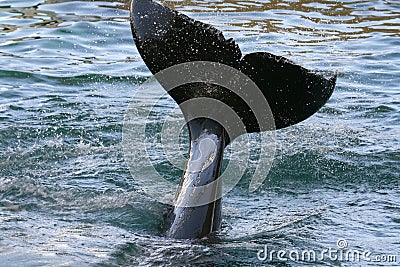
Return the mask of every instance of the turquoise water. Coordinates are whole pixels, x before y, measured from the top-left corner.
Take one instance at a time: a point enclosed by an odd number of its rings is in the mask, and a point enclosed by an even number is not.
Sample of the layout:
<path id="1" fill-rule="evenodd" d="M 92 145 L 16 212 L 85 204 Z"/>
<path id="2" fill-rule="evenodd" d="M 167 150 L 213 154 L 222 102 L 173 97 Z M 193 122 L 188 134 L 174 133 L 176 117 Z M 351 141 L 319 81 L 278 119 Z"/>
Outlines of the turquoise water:
<path id="1" fill-rule="evenodd" d="M 175 266 L 192 264 L 238 266 L 394 266 L 400 264 L 400 116 L 400 4 L 396 0 L 296 1 L 169 1 L 164 3 L 202 21 L 213 24 L 235 39 L 244 52 L 265 51 L 285 56 L 304 66 L 328 74 L 340 72 L 336 89 L 328 104 L 314 116 L 301 124 L 277 132 L 277 154 L 270 172 L 261 188 L 250 194 L 247 188 L 253 170 L 251 165 L 242 181 L 223 201 L 223 227 L 215 237 L 194 241 L 180 241 L 164 238 L 160 229 L 164 206 L 143 195 L 130 174 L 122 150 L 122 130 L 124 115 L 132 96 L 150 74 L 139 56 L 132 39 L 128 19 L 128 3 L 123 1 L 3 0 L 0 4 L 0 266 L 117 266 L 158 265 Z M 371 251 L 371 262 L 326 258 L 318 262 L 299 261 L 259 260 L 256 253 L 266 247 L 271 250 L 311 250 L 338 249 L 338 240 L 347 242 L 347 250 Z M 154 158 L 160 172 L 173 180 L 181 175 L 171 170 L 164 157 Z M 149 127 L 157 128 L 161 122 L 154 121 Z M 165 107 L 174 106 L 170 100 Z"/>

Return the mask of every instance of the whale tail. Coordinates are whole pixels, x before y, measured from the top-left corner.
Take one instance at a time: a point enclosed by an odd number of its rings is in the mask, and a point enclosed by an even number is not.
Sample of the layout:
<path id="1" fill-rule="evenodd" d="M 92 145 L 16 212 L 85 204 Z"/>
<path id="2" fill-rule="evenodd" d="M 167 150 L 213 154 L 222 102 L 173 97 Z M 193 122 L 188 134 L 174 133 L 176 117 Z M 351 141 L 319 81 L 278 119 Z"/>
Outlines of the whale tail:
<path id="1" fill-rule="evenodd" d="M 194 20 L 183 14 L 177 12 L 150 0 L 133 0 L 131 8 L 131 25 L 133 36 L 139 52 L 147 66 L 153 74 L 172 66 L 182 63 L 196 61 L 208 61 L 221 63 L 230 66 L 239 70 L 255 82 L 265 97 L 272 111 L 276 129 L 287 127 L 303 121 L 319 110 L 327 101 L 333 92 L 337 76 L 327 79 L 300 66 L 283 57 L 261 52 L 248 54 L 243 57 L 238 45 L 231 39 L 225 39 L 222 32 L 210 25 Z M 247 132 L 256 132 L 260 131 L 253 115 L 248 113 L 248 109 L 244 103 L 239 104 L 235 101 L 228 101 L 236 97 L 227 97 L 224 93 L 224 98 L 218 99 L 234 109 L 242 119 Z M 188 92 L 196 90 L 195 97 L 204 95 L 198 85 L 194 90 L 192 85 L 182 86 L 177 90 L 170 91 L 171 95 L 178 104 L 188 100 Z"/>
<path id="2" fill-rule="evenodd" d="M 145 63 L 153 74 L 182 63 L 198 61 L 205 61 L 221 63 L 237 70 L 244 74 L 255 83 L 268 103 L 273 116 L 274 129 L 280 129 L 303 121 L 319 110 L 329 99 L 334 89 L 337 75 L 327 79 L 321 75 L 308 70 L 283 57 L 277 56 L 264 52 L 251 53 L 243 56 L 238 46 L 233 39 L 226 39 L 220 31 L 210 25 L 194 20 L 185 15 L 150 0 L 132 0 L 130 21 L 133 35 L 136 46 Z M 198 143 L 202 140 L 214 139 L 217 145 L 217 157 L 203 159 L 208 162 L 208 167 L 196 172 L 193 168 L 195 158 L 189 158 L 187 166 L 181 183 L 187 186 L 185 190 L 180 190 L 177 195 L 177 199 L 191 194 L 193 198 L 199 197 L 192 189 L 199 185 L 206 185 L 216 180 L 220 175 L 220 166 L 224 147 L 238 135 L 226 137 L 223 128 L 216 122 L 203 117 L 192 120 L 187 118 L 191 141 L 190 154 L 196 153 L 200 148 Z M 219 197 L 214 195 L 211 203 L 197 207 L 176 206 L 171 214 L 171 225 L 168 232 L 169 236 L 177 238 L 190 238 L 201 237 L 218 229 L 220 222 L 221 205 Z M 256 117 L 244 100 L 237 95 L 222 87 L 201 82 L 182 85 L 167 91 L 179 105 L 190 99 L 200 97 L 213 98 L 224 103 L 235 111 L 244 126 L 244 132 L 258 132 L 270 129 L 260 127 Z M 220 184 L 212 190 L 218 194 Z M 183 110 L 184 114 L 189 110 Z"/>

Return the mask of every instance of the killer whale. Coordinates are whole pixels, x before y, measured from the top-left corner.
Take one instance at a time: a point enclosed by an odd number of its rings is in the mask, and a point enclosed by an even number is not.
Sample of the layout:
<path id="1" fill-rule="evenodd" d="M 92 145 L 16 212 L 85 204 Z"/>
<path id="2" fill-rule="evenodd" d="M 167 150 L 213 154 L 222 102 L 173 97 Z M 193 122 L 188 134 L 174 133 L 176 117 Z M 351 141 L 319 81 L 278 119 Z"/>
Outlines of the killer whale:
<path id="1" fill-rule="evenodd" d="M 328 100 L 333 92 L 337 76 L 327 79 L 300 66 L 283 57 L 264 52 L 255 52 L 243 56 L 238 46 L 233 39 L 226 39 L 222 33 L 212 26 L 192 19 L 187 16 L 151 0 L 132 0 L 130 11 L 130 20 L 133 38 L 139 53 L 150 71 L 154 74 L 176 65 L 187 62 L 206 61 L 215 62 L 227 65 L 238 70 L 249 77 L 257 85 L 268 102 L 273 115 L 275 129 L 281 129 L 303 121 L 319 110 Z M 190 140 L 189 158 L 175 199 L 191 197 L 193 188 L 210 184 L 221 175 L 221 166 L 224 149 L 232 140 L 235 136 L 228 136 L 223 126 L 218 121 L 205 117 L 187 120 Z M 201 238 L 219 229 L 221 224 L 221 199 L 217 198 L 209 203 L 201 206 L 176 206 L 167 214 L 165 219 L 167 227 L 166 236 L 174 238 Z M 193 83 L 180 86 L 168 92 L 175 101 L 179 104 L 196 97 L 210 97 L 218 100 L 230 106 L 238 114 L 244 125 L 246 133 L 261 131 L 256 118 L 249 108 L 237 95 L 233 94 L 221 87 L 209 84 Z M 206 167 L 198 169 L 198 160 L 201 153 L 201 145 L 203 140 L 212 140 L 214 147 L 212 155 L 203 155 L 203 163 L 207 162 Z M 213 192 L 217 195 L 220 190 L 220 185 L 216 185 Z M 183 110 L 184 114 L 188 111 Z"/>

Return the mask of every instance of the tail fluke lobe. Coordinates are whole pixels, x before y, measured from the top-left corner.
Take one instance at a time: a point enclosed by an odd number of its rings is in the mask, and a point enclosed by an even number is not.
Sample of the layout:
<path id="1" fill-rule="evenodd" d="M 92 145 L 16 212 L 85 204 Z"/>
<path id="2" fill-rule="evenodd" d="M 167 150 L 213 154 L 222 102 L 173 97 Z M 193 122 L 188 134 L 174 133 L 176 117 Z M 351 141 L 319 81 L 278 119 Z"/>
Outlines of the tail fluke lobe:
<path id="1" fill-rule="evenodd" d="M 133 0 L 131 6 L 131 26 L 134 39 L 140 54 L 148 67 L 153 74 L 157 73 L 162 70 L 181 63 L 196 61 L 209 61 L 222 63 L 231 66 L 238 67 L 241 57 L 241 52 L 237 44 L 231 39 L 225 39 L 222 32 L 210 25 L 194 20 L 183 14 L 177 12 L 150 0 Z"/>
<path id="2" fill-rule="evenodd" d="M 336 75 L 329 80 L 320 75 L 312 72 L 298 65 L 283 57 L 264 52 L 258 52 L 245 55 L 241 61 L 240 70 L 255 82 L 265 97 L 272 111 L 274 117 L 276 129 L 287 127 L 303 121 L 319 110 L 328 100 L 333 92 L 336 80 Z M 259 130 L 256 128 L 247 127 L 247 131 L 253 132 Z"/>

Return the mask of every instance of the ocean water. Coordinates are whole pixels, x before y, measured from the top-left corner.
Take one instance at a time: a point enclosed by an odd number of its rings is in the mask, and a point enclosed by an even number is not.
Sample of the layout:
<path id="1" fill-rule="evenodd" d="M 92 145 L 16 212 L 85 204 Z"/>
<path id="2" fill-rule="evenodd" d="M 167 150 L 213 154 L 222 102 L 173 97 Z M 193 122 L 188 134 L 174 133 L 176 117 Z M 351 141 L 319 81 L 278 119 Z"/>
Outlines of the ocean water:
<path id="1" fill-rule="evenodd" d="M 254 167 L 251 163 L 240 183 L 223 199 L 223 227 L 215 236 L 199 240 L 176 240 L 165 238 L 160 229 L 165 206 L 145 195 L 132 177 L 124 159 L 122 136 L 124 117 L 132 98 L 146 79 L 151 76 L 136 50 L 130 31 L 128 1 L 22 0 L 1 0 L 0 5 L 0 266 L 179 266 L 183 265 L 222 266 L 399 266 L 400 259 L 400 2 L 393 0 L 356 0 L 334 1 L 325 0 L 167 1 L 163 3 L 201 21 L 212 24 L 237 41 L 243 52 L 265 51 L 286 57 L 308 68 L 331 76 L 336 70 L 339 74 L 336 88 L 329 102 L 313 117 L 295 126 L 276 132 L 277 150 L 271 169 L 261 187 L 252 193 L 247 189 Z M 177 181 L 182 172 L 171 168 L 163 154 L 154 152 L 152 156 L 153 163 L 165 178 Z M 156 117 L 175 105 L 170 99 L 164 98 L 164 104 L 155 109 L 155 119 L 148 123 L 149 131 L 156 131 L 163 122 Z M 180 140 L 184 154 L 188 142 L 183 131 Z M 316 259 L 300 256 L 306 251 L 315 251 Z M 343 255 L 359 252 L 360 258 Z M 278 257 L 278 250 L 286 252 Z"/>

